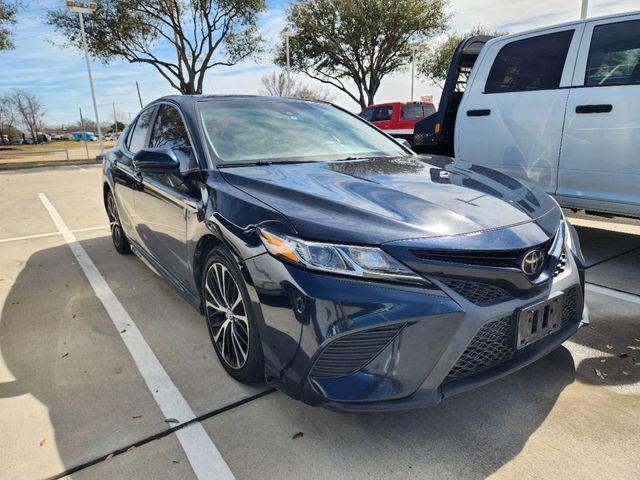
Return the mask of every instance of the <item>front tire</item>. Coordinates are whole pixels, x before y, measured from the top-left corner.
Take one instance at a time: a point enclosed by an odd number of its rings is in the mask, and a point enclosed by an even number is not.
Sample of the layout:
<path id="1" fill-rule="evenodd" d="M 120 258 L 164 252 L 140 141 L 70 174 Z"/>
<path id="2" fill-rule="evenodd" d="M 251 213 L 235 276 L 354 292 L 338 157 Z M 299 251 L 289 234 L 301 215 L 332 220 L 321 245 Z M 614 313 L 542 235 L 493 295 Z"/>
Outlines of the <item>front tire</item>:
<path id="1" fill-rule="evenodd" d="M 113 193 L 110 190 L 107 194 L 106 203 L 106 208 L 110 226 L 112 240 L 115 248 L 120 254 L 127 254 L 131 253 L 131 247 L 129 242 L 125 235 L 120 222 L 117 206 Z"/>
<path id="2" fill-rule="evenodd" d="M 246 286 L 237 263 L 231 254 L 222 249 L 215 249 L 208 256 L 203 270 L 202 287 L 202 299 L 205 317 L 213 346 L 220 361 L 229 375 L 243 383 L 254 383 L 264 380 L 264 359 L 258 329 Z"/>

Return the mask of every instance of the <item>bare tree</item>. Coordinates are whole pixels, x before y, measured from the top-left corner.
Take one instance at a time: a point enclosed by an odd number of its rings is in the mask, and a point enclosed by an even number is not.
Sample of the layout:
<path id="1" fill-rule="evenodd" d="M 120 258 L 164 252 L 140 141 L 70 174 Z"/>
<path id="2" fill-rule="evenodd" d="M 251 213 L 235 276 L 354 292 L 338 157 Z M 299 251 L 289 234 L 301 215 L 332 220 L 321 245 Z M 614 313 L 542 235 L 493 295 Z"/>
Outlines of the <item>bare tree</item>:
<path id="1" fill-rule="evenodd" d="M 167 80 L 172 87 L 184 94 L 202 94 L 206 71 L 217 66 L 231 66 L 251 56 L 258 51 L 262 40 L 257 30 L 257 15 L 266 8 L 263 0 L 102 0 L 96 12 L 85 19 L 89 50 L 92 54 L 106 63 L 122 57 L 132 63 L 141 63 L 151 65 Z M 48 23 L 67 38 L 70 45 L 80 47 L 81 41 L 78 17 L 64 9 L 55 9 L 48 12 Z"/>
<path id="2" fill-rule="evenodd" d="M 289 82 L 285 71 L 278 72 L 273 71 L 264 75 L 261 79 L 263 88 L 259 93 L 272 96 L 287 96 L 309 100 L 328 101 L 332 101 L 333 97 L 326 89 L 318 88 L 313 88 L 300 83 L 292 77 Z"/>
<path id="3" fill-rule="evenodd" d="M 44 104 L 41 98 L 35 94 L 22 89 L 16 89 L 7 95 L 8 103 L 15 112 L 20 122 L 30 133 L 35 143 L 39 143 L 38 133 L 38 129 L 42 128 L 44 116 L 46 112 Z"/>
<path id="4" fill-rule="evenodd" d="M 2 145 L 6 145 L 5 136 L 9 137 L 15 130 L 15 122 L 16 124 L 15 112 L 9 99 L 5 96 L 0 97 L 0 142 Z"/>

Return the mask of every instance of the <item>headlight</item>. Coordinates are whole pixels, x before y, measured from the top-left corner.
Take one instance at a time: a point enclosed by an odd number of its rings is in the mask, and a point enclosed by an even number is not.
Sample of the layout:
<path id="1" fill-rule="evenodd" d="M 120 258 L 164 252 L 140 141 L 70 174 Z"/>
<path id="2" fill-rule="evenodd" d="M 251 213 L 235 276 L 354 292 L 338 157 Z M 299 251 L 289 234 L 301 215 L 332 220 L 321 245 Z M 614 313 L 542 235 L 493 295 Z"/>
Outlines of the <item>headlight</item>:
<path id="1" fill-rule="evenodd" d="M 326 244 L 306 241 L 286 235 L 278 234 L 263 228 L 258 228 L 260 237 L 266 249 L 273 255 L 279 258 L 310 269 L 332 273 L 364 278 L 381 279 L 405 282 L 428 284 L 428 281 L 411 270 L 379 248 L 370 247 Z"/>

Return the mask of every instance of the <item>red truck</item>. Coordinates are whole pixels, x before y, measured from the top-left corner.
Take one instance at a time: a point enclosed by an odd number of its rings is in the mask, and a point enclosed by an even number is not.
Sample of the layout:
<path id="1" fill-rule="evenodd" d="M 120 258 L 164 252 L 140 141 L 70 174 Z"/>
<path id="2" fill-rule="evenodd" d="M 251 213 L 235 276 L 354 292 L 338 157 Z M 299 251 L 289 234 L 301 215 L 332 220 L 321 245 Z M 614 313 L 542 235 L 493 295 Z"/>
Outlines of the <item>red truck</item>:
<path id="1" fill-rule="evenodd" d="M 372 105 L 363 110 L 359 115 L 363 118 L 390 135 L 408 140 L 413 145 L 413 139 L 414 125 L 423 118 L 433 114 L 436 110 L 432 102 L 392 102 L 388 103 Z"/>

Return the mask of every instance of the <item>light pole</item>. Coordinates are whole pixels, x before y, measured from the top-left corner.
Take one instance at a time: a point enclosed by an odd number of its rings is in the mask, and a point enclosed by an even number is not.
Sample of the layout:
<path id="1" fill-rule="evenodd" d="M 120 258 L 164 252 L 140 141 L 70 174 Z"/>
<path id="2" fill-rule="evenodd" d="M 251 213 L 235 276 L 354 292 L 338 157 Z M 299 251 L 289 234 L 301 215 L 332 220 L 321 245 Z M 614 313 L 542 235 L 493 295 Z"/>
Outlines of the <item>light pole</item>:
<path id="1" fill-rule="evenodd" d="M 582 0 L 581 9 L 581 14 L 580 18 L 582 19 L 586 19 L 587 18 L 588 6 L 588 0 Z"/>
<path id="2" fill-rule="evenodd" d="M 290 84 L 291 80 L 290 75 L 290 45 L 289 41 L 290 37 L 296 36 L 298 32 L 293 32 L 287 29 L 282 31 L 282 35 L 285 39 L 286 49 L 286 53 L 287 75 L 287 80 L 286 95 L 289 96 L 290 94 Z"/>
<path id="3" fill-rule="evenodd" d="M 75 5 L 74 0 L 67 0 L 66 3 L 67 9 L 71 12 L 78 13 L 82 40 L 84 51 L 89 80 L 90 89 L 91 93 L 95 116 L 101 156 L 104 157 L 104 148 L 95 94 L 92 77 L 89 54 L 87 44 L 84 23 L 83 14 L 91 15 L 97 10 L 97 4 L 92 2 L 86 6 Z"/>

